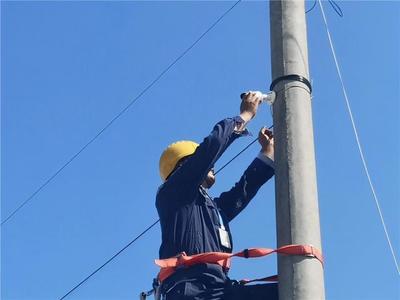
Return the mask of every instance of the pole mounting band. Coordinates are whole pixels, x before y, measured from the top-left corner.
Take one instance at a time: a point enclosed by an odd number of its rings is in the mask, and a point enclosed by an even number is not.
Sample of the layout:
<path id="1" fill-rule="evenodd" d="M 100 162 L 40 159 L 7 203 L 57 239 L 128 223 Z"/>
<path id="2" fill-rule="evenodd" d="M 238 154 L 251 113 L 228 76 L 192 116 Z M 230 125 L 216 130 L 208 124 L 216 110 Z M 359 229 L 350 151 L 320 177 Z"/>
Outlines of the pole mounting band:
<path id="1" fill-rule="evenodd" d="M 279 82 L 287 80 L 296 81 L 298 81 L 304 84 L 309 88 L 310 94 L 312 93 L 312 87 L 310 81 L 306 78 L 300 75 L 295 74 L 291 74 L 289 75 L 285 75 L 277 78 L 273 80 L 270 86 L 270 90 L 273 91 L 274 88 Z"/>

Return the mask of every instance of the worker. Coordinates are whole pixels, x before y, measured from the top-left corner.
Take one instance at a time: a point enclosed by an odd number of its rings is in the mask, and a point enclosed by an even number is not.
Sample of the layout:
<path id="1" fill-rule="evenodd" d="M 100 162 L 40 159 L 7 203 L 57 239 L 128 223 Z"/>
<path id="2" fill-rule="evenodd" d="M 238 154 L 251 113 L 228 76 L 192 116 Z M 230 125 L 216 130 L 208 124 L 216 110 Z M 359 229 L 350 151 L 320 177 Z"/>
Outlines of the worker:
<path id="1" fill-rule="evenodd" d="M 236 117 L 224 119 L 215 125 L 210 135 L 205 138 L 200 145 L 190 141 L 180 141 L 169 146 L 162 154 L 160 160 L 160 175 L 165 182 L 159 187 L 156 198 L 156 205 L 160 219 L 162 238 L 159 254 L 160 259 L 175 257 L 184 251 L 188 256 L 207 252 L 232 252 L 233 243 L 229 223 L 246 207 L 262 185 L 274 175 L 274 141 L 272 132 L 265 128 L 260 129 L 258 140 L 262 149 L 232 189 L 213 199 L 209 194 L 209 190 L 215 182 L 214 165 L 231 143 L 240 137 L 249 134 L 246 126 L 250 120 L 254 118 L 261 102 L 260 93 L 250 91 L 243 96 L 240 107 L 240 114 Z M 256 299 L 278 299 L 277 283 L 242 286 L 227 276 L 227 270 L 218 264 L 200 263 L 193 266 L 179 268 L 170 276 L 163 281 L 160 289 L 164 299 L 205 299 L 209 300 Z"/>

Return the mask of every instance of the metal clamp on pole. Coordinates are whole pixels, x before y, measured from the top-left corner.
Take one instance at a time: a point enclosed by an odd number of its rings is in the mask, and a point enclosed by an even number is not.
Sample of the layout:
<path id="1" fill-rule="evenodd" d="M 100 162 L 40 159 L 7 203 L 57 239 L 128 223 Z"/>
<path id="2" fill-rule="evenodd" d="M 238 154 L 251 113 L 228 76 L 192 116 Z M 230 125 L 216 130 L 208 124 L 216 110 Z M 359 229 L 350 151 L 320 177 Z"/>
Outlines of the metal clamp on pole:
<path id="1" fill-rule="evenodd" d="M 302 83 L 306 85 L 309 89 L 310 95 L 312 92 L 312 86 L 309 80 L 306 78 L 300 75 L 295 74 L 291 74 L 289 75 L 285 75 L 277 78 L 273 80 L 270 86 L 270 90 L 273 91 L 275 87 L 279 82 L 284 81 L 297 81 Z"/>

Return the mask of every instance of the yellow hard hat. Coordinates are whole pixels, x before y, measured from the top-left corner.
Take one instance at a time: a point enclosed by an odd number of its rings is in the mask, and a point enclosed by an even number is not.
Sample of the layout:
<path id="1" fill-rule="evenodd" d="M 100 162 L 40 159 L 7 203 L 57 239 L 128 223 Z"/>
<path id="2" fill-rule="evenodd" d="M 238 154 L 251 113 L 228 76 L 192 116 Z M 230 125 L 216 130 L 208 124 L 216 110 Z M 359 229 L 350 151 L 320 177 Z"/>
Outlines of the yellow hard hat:
<path id="1" fill-rule="evenodd" d="M 166 179 L 174 169 L 179 161 L 186 156 L 191 155 L 194 153 L 199 144 L 192 141 L 179 141 L 170 145 L 165 149 L 160 158 L 159 165 L 160 175 L 164 182 Z"/>

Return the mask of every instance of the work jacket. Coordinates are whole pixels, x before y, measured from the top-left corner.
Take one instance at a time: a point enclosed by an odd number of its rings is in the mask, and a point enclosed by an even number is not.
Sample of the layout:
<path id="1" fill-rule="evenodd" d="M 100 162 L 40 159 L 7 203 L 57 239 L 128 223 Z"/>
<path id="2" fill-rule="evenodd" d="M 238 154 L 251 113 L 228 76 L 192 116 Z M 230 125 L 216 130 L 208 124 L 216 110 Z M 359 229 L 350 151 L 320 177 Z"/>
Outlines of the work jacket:
<path id="1" fill-rule="evenodd" d="M 198 147 L 193 155 L 188 158 L 179 168 L 175 170 L 158 190 L 156 200 L 156 205 L 160 219 L 162 238 L 162 242 L 159 252 L 160 259 L 172 257 L 182 252 L 191 255 L 212 251 L 227 252 L 232 252 L 232 247 L 228 248 L 222 245 L 219 232 L 221 227 L 227 231 L 232 246 L 232 239 L 229 228 L 229 222 L 237 216 L 248 204 L 263 184 L 274 175 L 273 160 L 260 153 L 249 166 L 236 184 L 229 191 L 222 193 L 219 197 L 212 199 L 201 185 L 208 173 L 229 145 L 237 138 L 247 133 L 247 131 L 239 132 L 234 130 L 241 127 L 244 121 L 239 117 L 225 119 L 216 124 L 211 132 Z"/>

